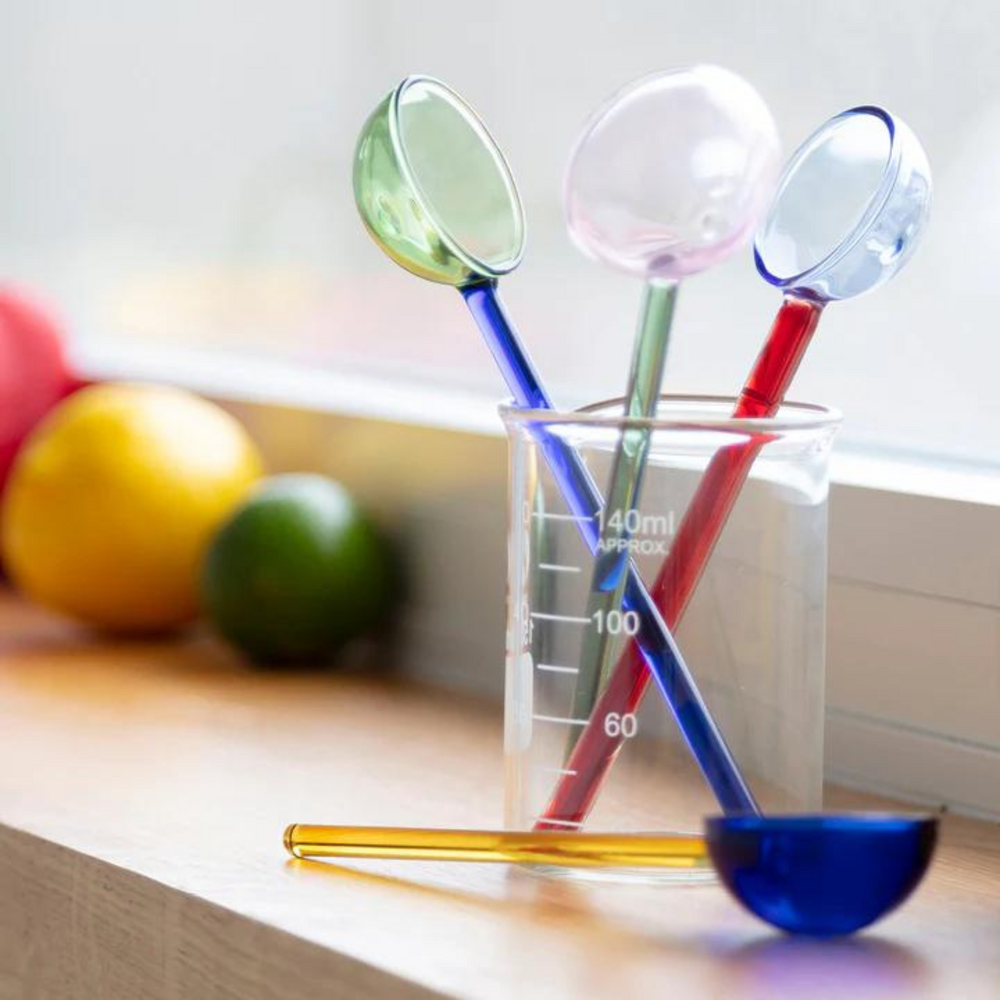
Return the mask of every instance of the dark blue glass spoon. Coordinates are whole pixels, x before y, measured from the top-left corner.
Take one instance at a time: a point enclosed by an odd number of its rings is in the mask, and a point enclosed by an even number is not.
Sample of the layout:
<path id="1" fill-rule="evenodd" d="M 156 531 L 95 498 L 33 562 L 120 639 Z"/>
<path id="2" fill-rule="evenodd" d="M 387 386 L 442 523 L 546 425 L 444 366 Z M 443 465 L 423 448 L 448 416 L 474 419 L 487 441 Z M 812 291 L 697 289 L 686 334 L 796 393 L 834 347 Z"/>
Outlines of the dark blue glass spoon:
<path id="1" fill-rule="evenodd" d="M 901 904 L 918 885 L 927 869 L 937 840 L 937 817 L 875 814 L 842 814 L 826 816 L 738 816 L 709 818 L 705 825 L 708 852 L 723 884 L 744 907 L 767 922 L 789 933 L 823 937 L 850 934 L 876 921 Z"/>

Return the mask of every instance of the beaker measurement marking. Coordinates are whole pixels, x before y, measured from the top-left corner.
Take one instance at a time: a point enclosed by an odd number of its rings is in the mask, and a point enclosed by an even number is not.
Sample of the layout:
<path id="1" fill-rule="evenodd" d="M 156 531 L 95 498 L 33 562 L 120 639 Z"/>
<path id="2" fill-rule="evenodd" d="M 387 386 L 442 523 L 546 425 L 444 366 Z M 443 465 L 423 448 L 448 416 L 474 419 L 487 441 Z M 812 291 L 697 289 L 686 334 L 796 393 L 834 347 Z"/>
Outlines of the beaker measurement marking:
<path id="1" fill-rule="evenodd" d="M 675 532 L 675 515 L 673 510 L 665 514 L 643 514 L 634 508 L 623 511 L 616 509 L 609 514 L 602 508 L 598 513 L 599 524 L 602 535 L 607 528 L 619 532 L 626 532 L 630 534 L 673 536 Z"/>
<path id="2" fill-rule="evenodd" d="M 579 674 L 579 668 L 554 664 L 538 663 L 535 668 L 541 671 L 568 674 Z"/>
<path id="3" fill-rule="evenodd" d="M 533 619 L 569 623 L 573 624 L 588 625 L 592 620 L 588 617 L 570 616 L 536 612 L 531 612 L 529 616 Z"/>
<path id="4" fill-rule="evenodd" d="M 611 738 L 631 739 L 638 733 L 638 721 L 635 713 L 626 713 L 608 712 L 604 720 L 604 730 L 606 735 Z"/>
<path id="5" fill-rule="evenodd" d="M 536 721 L 545 722 L 570 726 L 585 726 L 589 723 L 587 719 L 580 719 L 560 717 L 537 714 L 533 714 L 532 718 Z"/>
<path id="6" fill-rule="evenodd" d="M 575 776 L 578 774 L 578 770 L 551 766 L 540 766 L 535 769 L 543 772 L 566 776 Z"/>
<path id="7" fill-rule="evenodd" d="M 539 815 L 534 817 L 535 822 L 540 822 L 546 824 L 575 828 L 579 828 L 583 826 L 583 822 L 562 820 L 551 818 L 543 815 Z"/>
<path id="8" fill-rule="evenodd" d="M 540 511 L 532 511 L 532 517 L 543 520 L 568 521 L 572 522 L 585 523 L 594 520 L 594 516 L 582 516 Z"/>
<path id="9" fill-rule="evenodd" d="M 578 566 L 549 563 L 538 563 L 538 569 L 544 571 L 563 573 L 571 573 L 575 574 L 581 572 L 581 568 Z"/>
<path id="10" fill-rule="evenodd" d="M 607 633 L 613 635 L 624 634 L 630 637 L 637 635 L 640 627 L 640 620 L 636 611 L 621 611 L 617 609 L 612 609 L 606 612 L 600 609 L 591 616 L 598 634 Z"/>

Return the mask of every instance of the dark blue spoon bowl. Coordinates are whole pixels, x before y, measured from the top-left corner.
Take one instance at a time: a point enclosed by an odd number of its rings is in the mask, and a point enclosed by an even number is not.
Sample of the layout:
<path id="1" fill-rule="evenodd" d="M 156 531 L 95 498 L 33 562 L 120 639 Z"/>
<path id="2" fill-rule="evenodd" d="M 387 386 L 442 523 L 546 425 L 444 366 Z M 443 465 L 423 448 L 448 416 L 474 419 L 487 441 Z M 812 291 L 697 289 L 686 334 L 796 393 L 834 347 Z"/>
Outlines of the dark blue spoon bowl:
<path id="1" fill-rule="evenodd" d="M 706 841 L 715 868 L 730 893 L 746 908 L 765 921 L 789 933 L 819 937 L 846 935 L 869 925 L 902 903 L 919 883 L 927 869 L 936 844 L 938 824 L 937 817 L 859 814 L 819 816 L 750 816 L 714 817 L 706 820 Z"/>

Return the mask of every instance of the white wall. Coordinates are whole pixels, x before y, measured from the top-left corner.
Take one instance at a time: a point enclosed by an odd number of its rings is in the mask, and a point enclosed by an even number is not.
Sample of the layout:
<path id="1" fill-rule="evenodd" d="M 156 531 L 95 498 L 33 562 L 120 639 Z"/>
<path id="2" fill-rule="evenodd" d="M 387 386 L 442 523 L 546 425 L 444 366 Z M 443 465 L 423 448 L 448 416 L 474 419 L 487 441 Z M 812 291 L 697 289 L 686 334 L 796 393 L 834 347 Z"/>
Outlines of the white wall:
<path id="1" fill-rule="evenodd" d="M 900 279 L 867 299 L 832 307 L 793 394 L 844 408 L 847 440 L 870 447 L 1000 463 L 999 341 L 992 328 L 1000 287 L 993 274 L 1000 244 L 1000 32 L 992 0 L 947 4 L 916 0 L 629 2 L 464 4 L 383 0 L 354 3 L 320 0 L 176 0 L 170 5 L 111 1 L 5 0 L 0 37 L 0 253 L 3 276 L 30 282 L 53 296 L 81 338 L 209 342 L 215 347 L 287 352 L 311 362 L 392 370 L 502 391 L 456 296 L 398 273 L 369 244 L 354 215 L 348 176 L 355 135 L 369 108 L 407 71 L 432 72 L 467 94 L 505 146 L 523 188 L 529 214 L 530 247 L 521 272 L 506 281 L 507 298 L 539 365 L 565 398 L 616 394 L 622 388 L 638 288 L 577 256 L 562 232 L 559 189 L 564 158 L 580 121 L 611 89 L 648 70 L 696 61 L 717 61 L 749 77 L 772 105 L 788 150 L 826 116 L 857 103 L 883 103 L 904 117 L 924 140 L 936 175 L 935 217 L 925 245 Z M 778 303 L 745 256 L 685 287 L 667 381 L 676 390 L 735 390 Z"/>

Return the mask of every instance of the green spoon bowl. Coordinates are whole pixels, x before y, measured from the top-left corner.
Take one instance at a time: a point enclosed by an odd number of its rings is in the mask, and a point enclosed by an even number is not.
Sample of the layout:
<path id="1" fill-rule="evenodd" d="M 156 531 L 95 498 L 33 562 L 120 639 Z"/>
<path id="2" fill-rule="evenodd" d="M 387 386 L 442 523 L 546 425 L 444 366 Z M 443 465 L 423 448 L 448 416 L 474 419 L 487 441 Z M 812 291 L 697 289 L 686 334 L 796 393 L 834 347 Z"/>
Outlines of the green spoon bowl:
<path id="1" fill-rule="evenodd" d="M 392 260 L 421 278 L 458 287 L 499 277 L 512 271 L 521 260 L 525 238 L 524 213 L 512 174 L 499 148 L 474 111 L 453 90 L 432 77 L 417 75 L 407 77 L 381 101 L 362 128 L 354 157 L 353 184 L 357 208 L 371 237 Z"/>

